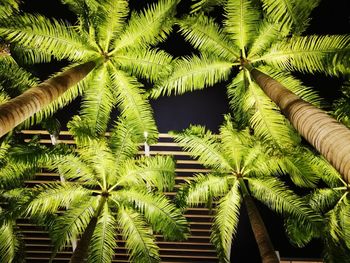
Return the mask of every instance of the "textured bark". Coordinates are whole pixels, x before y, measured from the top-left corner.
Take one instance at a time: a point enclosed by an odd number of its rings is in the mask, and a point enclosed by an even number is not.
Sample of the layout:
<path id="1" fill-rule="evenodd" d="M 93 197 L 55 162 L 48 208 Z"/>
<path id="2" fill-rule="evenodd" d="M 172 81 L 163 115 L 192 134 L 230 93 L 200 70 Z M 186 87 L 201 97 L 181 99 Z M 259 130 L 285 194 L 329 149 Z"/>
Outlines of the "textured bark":
<path id="1" fill-rule="evenodd" d="M 15 98 L 1 105 L 0 106 L 0 137 L 1 137 L 22 122 L 55 100 L 71 87 L 76 84 L 86 76 L 95 66 L 95 62 L 91 61 L 72 68 L 58 75 L 49 79 L 38 85 L 31 88 Z"/>
<path id="2" fill-rule="evenodd" d="M 263 263 L 279 263 L 279 260 L 273 246 L 266 228 L 257 208 L 254 203 L 250 195 L 245 195 L 243 198 L 245 203 L 253 233 L 258 246 L 261 259 Z"/>
<path id="3" fill-rule="evenodd" d="M 279 263 L 279 260 L 275 251 L 264 223 L 256 206 L 245 184 L 243 177 L 240 176 L 239 179 L 240 187 L 241 191 L 248 215 L 249 219 L 255 239 L 256 243 L 257 243 L 262 263 Z"/>
<path id="4" fill-rule="evenodd" d="M 247 67 L 255 81 L 263 90 L 271 100 L 276 103 L 298 132 L 325 157 L 330 163 L 342 176 L 345 181 L 349 183 L 350 181 L 350 130 L 320 109 L 305 101 L 290 91 L 277 81 L 267 75 L 256 69 Z"/>
<path id="5" fill-rule="evenodd" d="M 74 251 L 72 256 L 70 260 L 70 263 L 78 263 L 87 262 L 88 252 L 90 242 L 95 229 L 97 224 L 98 218 L 96 217 L 92 217 L 89 223 L 80 240 L 81 241 L 78 241 L 76 249 Z"/>
<path id="6" fill-rule="evenodd" d="M 89 246 L 94 232 L 98 221 L 98 219 L 104 206 L 106 202 L 106 198 L 105 197 L 101 197 L 99 205 L 90 221 L 81 238 L 78 242 L 76 247 L 70 260 L 70 263 L 80 263 L 87 262 L 88 258 Z"/>

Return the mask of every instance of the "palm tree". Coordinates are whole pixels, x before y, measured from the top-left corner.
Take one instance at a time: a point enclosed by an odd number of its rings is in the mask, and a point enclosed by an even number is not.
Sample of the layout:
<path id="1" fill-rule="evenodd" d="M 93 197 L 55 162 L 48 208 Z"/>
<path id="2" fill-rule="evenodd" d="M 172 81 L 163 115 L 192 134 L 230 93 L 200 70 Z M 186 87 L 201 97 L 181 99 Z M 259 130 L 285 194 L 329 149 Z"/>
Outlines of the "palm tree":
<path id="1" fill-rule="evenodd" d="M 125 125 L 125 121 L 119 121 L 109 140 L 103 139 L 95 140 L 81 132 L 81 118 L 77 117 L 70 123 L 71 131 L 76 137 L 77 149 L 63 155 L 53 155 L 50 161 L 45 164 L 50 168 L 57 168 L 60 174 L 66 178 L 64 182 L 54 182 L 36 186 L 31 192 L 25 213 L 34 218 L 48 218 L 54 245 L 54 253 L 68 245 L 71 240 L 81 236 L 70 262 L 111 262 L 116 244 L 116 231 L 120 233 L 126 242 L 126 247 L 130 250 L 132 262 L 159 262 L 159 253 L 152 231 L 161 232 L 166 239 L 184 239 L 188 230 L 186 219 L 180 212 L 161 192 L 174 186 L 174 163 L 171 157 L 135 157 L 139 145 L 133 141 L 134 133 L 133 128 Z M 62 215 L 56 216 L 57 211 L 64 209 Z"/>
<path id="2" fill-rule="evenodd" d="M 327 176 L 322 177 L 326 184 L 326 185 L 315 190 L 304 197 L 305 199 L 315 211 L 321 214 L 323 218 L 325 218 L 323 227 L 320 227 L 317 232 L 310 233 L 301 225 L 300 225 L 292 219 L 287 219 L 285 224 L 290 241 L 298 247 L 303 247 L 314 238 L 321 239 L 324 243 L 323 250 L 324 262 L 348 262 L 350 254 L 350 207 L 349 203 L 350 199 L 349 183 L 345 182 L 333 167 L 326 163 L 324 163 L 323 171 L 327 171 Z"/>
<path id="3" fill-rule="evenodd" d="M 222 81 L 229 81 L 227 88 L 227 93 L 230 99 L 230 105 L 234 112 L 235 118 L 241 122 L 242 126 L 249 125 L 259 137 L 273 141 L 278 145 L 295 144 L 295 139 L 287 121 L 279 112 L 281 110 L 300 133 L 326 157 L 344 177 L 347 182 L 350 174 L 350 140 L 350 132 L 310 104 L 318 105 L 319 99 L 313 91 L 305 87 L 289 71 L 298 71 L 304 73 L 324 73 L 331 76 L 338 76 L 349 72 L 350 36 L 346 35 L 319 36 L 313 35 L 308 36 L 303 34 L 308 24 L 310 12 L 317 6 L 319 1 L 308 1 L 294 0 L 289 2 L 264 0 L 259 1 L 243 0 L 234 0 L 220 1 L 204 0 L 198 2 L 196 8 L 217 2 L 223 4 L 224 10 L 224 17 L 222 27 L 213 19 L 201 13 L 188 16 L 178 22 L 180 31 L 187 41 L 200 51 L 200 55 L 179 59 L 174 62 L 174 70 L 172 74 L 167 80 L 152 91 L 152 96 L 157 97 L 162 94 L 178 94 L 207 87 Z M 306 105 L 298 114 L 291 113 L 299 105 Z M 273 89 L 267 93 L 268 97 L 261 90 L 259 86 L 266 91 L 267 87 Z M 282 85 L 277 84 L 268 76 L 276 80 Z M 234 75 L 236 68 L 240 71 Z M 305 104 L 302 99 L 310 103 Z M 289 100 L 281 105 L 282 101 Z M 287 104 L 292 101 L 296 103 Z"/>
<path id="4" fill-rule="evenodd" d="M 35 117 L 40 120 L 82 93 L 84 93 L 81 115 L 89 119 L 91 125 L 98 133 L 106 130 L 112 108 L 117 105 L 123 116 L 129 119 L 135 119 L 142 134 L 146 130 L 151 138 L 155 137 L 157 130 L 153 120 L 151 108 L 143 93 L 143 86 L 137 79 L 146 79 L 152 82 L 158 81 L 168 73 L 170 69 L 169 63 L 171 59 L 170 55 L 153 47 L 159 42 L 163 40 L 170 31 L 177 0 L 161 0 L 157 3 L 150 5 L 141 12 L 132 12 L 129 17 L 128 1 L 121 0 L 89 1 L 88 5 L 85 0 L 74 1 L 70 0 L 62 0 L 78 17 L 78 22 L 76 26 L 70 26 L 65 22 L 29 14 L 19 15 L 0 21 L 0 36 L 12 43 L 18 48 L 22 49 L 23 59 L 26 63 L 41 62 L 47 62 L 53 57 L 60 60 L 67 59 L 72 62 L 68 69 L 44 82 L 30 89 L 16 98 L 0 106 L 0 137 L 40 109 L 42 113 Z"/>
<path id="5" fill-rule="evenodd" d="M 175 139 L 184 149 L 189 151 L 192 156 L 197 158 L 205 167 L 210 168 L 211 172 L 205 175 L 199 174 L 181 189 L 179 196 L 180 203 L 184 201 L 187 205 L 194 206 L 200 204 L 210 203 L 214 200 L 219 200 L 212 230 L 211 239 L 217 249 L 219 257 L 222 262 L 230 262 L 230 252 L 233 236 L 236 232 L 239 218 L 240 204 L 244 201 L 256 241 L 258 245 L 262 262 L 279 262 L 262 220 L 254 203 L 254 197 L 278 213 L 289 214 L 300 222 L 316 222 L 320 218 L 308 208 L 297 195 L 287 188 L 285 184 L 274 175 L 279 171 L 278 159 L 271 157 L 272 150 L 267 148 L 258 140 L 249 134 L 248 130 L 238 131 L 228 119 L 226 124 L 221 127 L 220 135 L 216 136 L 199 126 L 193 126 L 181 133 L 175 135 Z M 307 224 L 309 230 L 313 231 L 313 224 Z"/>

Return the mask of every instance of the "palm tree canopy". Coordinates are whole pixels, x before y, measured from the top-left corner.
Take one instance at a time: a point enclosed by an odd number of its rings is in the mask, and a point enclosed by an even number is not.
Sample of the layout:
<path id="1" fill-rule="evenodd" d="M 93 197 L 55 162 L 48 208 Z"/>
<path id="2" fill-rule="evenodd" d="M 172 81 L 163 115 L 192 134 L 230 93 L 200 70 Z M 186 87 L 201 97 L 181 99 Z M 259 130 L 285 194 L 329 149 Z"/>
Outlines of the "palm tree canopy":
<path id="1" fill-rule="evenodd" d="M 59 173 L 65 178 L 65 182 L 55 182 L 37 186 L 29 193 L 29 201 L 24 213 L 38 219 L 51 218 L 50 228 L 53 240 L 55 253 L 66 246 L 84 232 L 92 218 L 97 218 L 97 224 L 94 230 L 89 247 L 89 262 L 110 262 L 113 256 L 116 245 L 115 231 L 119 232 L 126 241 L 126 246 L 129 250 L 132 262 L 157 262 L 159 258 L 158 249 L 152 231 L 163 234 L 164 238 L 170 240 L 186 238 L 188 230 L 186 219 L 176 207 L 162 194 L 163 190 L 171 189 L 174 185 L 174 163 L 171 157 L 135 157 L 138 147 L 132 127 L 125 124 L 125 120 L 119 120 L 109 140 L 103 139 L 97 140 L 83 133 L 75 124 L 82 125 L 79 121 L 70 123 L 71 131 L 77 138 L 77 149 L 71 149 L 63 154 L 56 153 L 49 155 L 46 164 L 50 169 L 57 168 Z M 64 208 L 64 213 L 58 217 L 55 213 Z"/>
<path id="2" fill-rule="evenodd" d="M 81 115 L 89 120 L 90 127 L 99 134 L 106 129 L 109 121 L 109 115 L 114 106 L 117 106 L 124 117 L 134 121 L 139 127 L 140 133 L 147 131 L 152 139 L 156 136 L 156 130 L 151 108 L 144 94 L 143 84 L 138 79 L 147 79 L 152 82 L 156 82 L 169 73 L 172 56 L 154 47 L 164 39 L 171 30 L 177 0 L 161 0 L 156 3 L 151 4 L 140 12 L 130 12 L 127 1 L 121 0 L 89 1 L 88 5 L 82 0 L 76 1 L 62 0 L 70 9 L 77 14 L 78 20 L 76 25 L 72 26 L 66 22 L 37 15 L 25 14 L 19 15 L 0 21 L 0 35 L 23 50 L 23 60 L 28 63 L 48 62 L 52 57 L 59 60 L 67 59 L 73 63 L 69 67 L 90 61 L 95 61 L 96 65 L 93 71 L 86 79 L 73 88 L 68 90 L 64 95 L 44 109 L 36 118 L 40 120 L 58 108 L 65 105 L 80 94 L 84 93 Z"/>
<path id="3" fill-rule="evenodd" d="M 314 231 L 314 223 L 320 220 L 316 213 L 311 210 L 302 199 L 295 194 L 276 176 L 280 171 L 279 163 L 283 163 L 276 157 L 271 157 L 274 150 L 261 143 L 258 139 L 249 134 L 249 130 L 237 130 L 228 117 L 226 123 L 221 127 L 219 136 L 214 135 L 200 126 L 193 126 L 181 133 L 175 134 L 175 139 L 182 147 L 190 152 L 192 156 L 197 158 L 204 166 L 212 170 L 207 174 L 199 174 L 179 191 L 179 202 L 193 206 L 201 204 L 211 204 L 213 200 L 219 200 L 211 237 L 212 241 L 215 245 L 222 260 L 229 263 L 232 237 L 236 233 L 239 217 L 239 210 L 243 196 L 241 190 L 240 180 L 244 179 L 249 188 L 251 195 L 278 213 L 287 214 L 307 224 L 310 231 Z"/>
<path id="4" fill-rule="evenodd" d="M 296 144 L 300 141 L 291 128 L 284 116 L 279 113 L 279 109 L 267 97 L 253 81 L 249 72 L 240 68 L 239 74 L 235 74 L 236 70 L 241 64 L 241 60 L 249 61 L 252 65 L 281 83 L 286 87 L 305 100 L 315 105 L 319 105 L 320 99 L 314 91 L 304 85 L 289 72 L 300 72 L 309 74 L 322 73 L 333 76 L 337 76 L 349 73 L 350 35 L 328 35 L 320 36 L 303 34 L 308 24 L 310 14 L 320 1 L 302 1 L 298 0 L 288 1 L 252 1 L 248 0 L 206 1 L 196 1 L 197 7 L 215 4 L 221 4 L 224 9 L 224 17 L 221 25 L 213 18 L 206 16 L 202 11 L 185 17 L 177 22 L 180 28 L 180 32 L 189 43 L 198 50 L 201 54 L 178 59 L 173 62 L 174 70 L 170 77 L 152 90 L 151 96 L 156 97 L 166 94 L 179 94 L 212 86 L 217 83 L 225 81 L 227 85 L 227 94 L 230 100 L 230 105 L 234 113 L 234 118 L 244 126 L 248 125 L 253 128 L 255 133 L 264 139 L 268 139 L 279 145 Z"/>

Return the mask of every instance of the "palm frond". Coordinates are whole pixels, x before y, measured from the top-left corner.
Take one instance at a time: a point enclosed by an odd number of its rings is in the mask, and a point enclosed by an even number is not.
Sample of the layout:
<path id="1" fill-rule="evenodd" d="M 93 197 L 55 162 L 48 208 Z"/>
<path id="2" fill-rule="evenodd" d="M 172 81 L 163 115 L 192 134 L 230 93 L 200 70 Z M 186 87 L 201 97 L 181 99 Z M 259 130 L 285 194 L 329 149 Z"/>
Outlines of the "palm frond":
<path id="1" fill-rule="evenodd" d="M 312 163 L 313 169 L 315 172 L 316 170 L 318 175 L 328 186 L 333 187 L 339 186 L 341 182 L 341 176 L 337 170 L 323 157 L 321 156 L 317 156 Z"/>
<path id="2" fill-rule="evenodd" d="M 341 210 L 339 212 L 340 225 L 342 229 L 342 237 L 349 251 L 350 249 L 350 205 L 347 203 L 348 204 L 344 204 L 341 206 Z"/>
<path id="3" fill-rule="evenodd" d="M 233 79 L 227 87 L 227 94 L 229 101 L 230 109 L 235 113 L 233 117 L 239 126 L 243 127 L 247 126 L 251 117 L 253 113 L 252 109 L 252 105 L 246 105 L 246 94 L 249 87 L 249 83 L 245 71 L 240 71 Z"/>
<path id="4" fill-rule="evenodd" d="M 14 44 L 10 44 L 14 47 L 11 47 L 12 53 L 12 55 L 16 60 L 19 64 L 26 65 L 30 65 L 40 63 L 48 63 L 52 61 L 52 56 L 49 52 L 38 50 L 34 48 L 30 48 L 20 45 Z"/>
<path id="5" fill-rule="evenodd" d="M 285 230 L 287 235 L 290 242 L 297 247 L 303 247 L 307 245 L 313 238 L 315 238 L 319 237 L 322 233 L 322 227 L 321 227 L 317 230 L 315 227 L 311 232 L 308 224 L 304 222 L 301 224 L 299 220 L 295 218 L 291 217 L 287 217 L 286 219 L 285 217 Z"/>
<path id="6" fill-rule="evenodd" d="M 3 262 L 14 262 L 15 256 L 15 255 L 19 249 L 19 243 L 20 245 L 19 237 L 14 228 L 14 222 L 8 221 L 9 222 L 4 222 L 0 227 L 0 261 Z M 0 11 L 1 13 L 1 8 Z"/>
<path id="7" fill-rule="evenodd" d="M 18 65 L 13 58 L 10 57 L 5 59 L 0 57 L 0 86 L 4 87 L 5 91 L 9 94 L 13 93 L 12 98 L 14 94 L 18 95 L 18 92 L 22 93 L 29 88 L 38 84 L 38 79 Z"/>
<path id="8" fill-rule="evenodd" d="M 79 60 L 95 54 L 94 48 L 86 44 L 88 42 L 72 28 L 63 22 L 53 19 L 49 19 L 39 15 L 32 15 L 26 14 L 21 16 L 16 16 L 15 18 L 7 19 L 5 26 L 0 26 L 0 32 L 7 40 L 32 49 L 39 49 L 46 54 L 50 53 L 57 58 L 60 59 L 66 58 L 72 60 Z"/>
<path id="9" fill-rule="evenodd" d="M 120 67 L 126 71 L 131 75 L 146 79 L 152 82 L 158 81 L 170 74 L 172 68 L 171 67 L 170 63 L 172 59 L 172 56 L 164 51 L 156 49 L 130 49 L 122 54 L 116 55 L 113 59 L 113 63 L 120 65 Z"/>
<path id="10" fill-rule="evenodd" d="M 221 151 L 221 146 L 219 142 L 217 137 L 203 127 L 199 126 L 192 126 L 181 133 L 174 134 L 174 139 L 176 143 L 177 143 L 187 151 L 189 151 L 192 156 L 196 158 L 205 166 L 216 169 L 227 171 L 231 169 L 230 163 L 226 160 Z"/>
<path id="11" fill-rule="evenodd" d="M 274 23 L 266 22 L 268 21 L 263 21 L 263 23 L 261 23 L 258 31 L 257 36 L 254 40 L 251 47 L 248 52 L 248 58 L 252 60 L 257 56 L 259 56 L 263 54 L 271 45 L 273 43 L 280 37 L 280 33 L 278 29 L 278 25 Z"/>
<path id="12" fill-rule="evenodd" d="M 122 112 L 122 116 L 135 128 L 135 132 L 139 134 L 144 134 L 144 131 L 148 133 L 150 139 L 157 138 L 158 132 L 153 117 L 153 113 L 152 109 L 141 88 L 143 86 L 133 77 L 128 75 L 124 72 L 113 68 L 112 79 L 113 84 L 116 88 L 114 92 L 117 97 L 117 103 Z"/>
<path id="13" fill-rule="evenodd" d="M 10 16 L 14 11 L 18 10 L 19 6 L 19 0 L 3 0 L 0 6 L 0 18 L 4 18 Z"/>
<path id="14" fill-rule="evenodd" d="M 96 132 L 97 135 L 101 135 L 106 132 L 108 123 L 110 118 L 110 114 L 114 105 L 116 104 L 116 99 L 111 89 L 111 85 L 109 75 L 106 67 L 102 67 L 94 70 L 93 75 L 89 80 L 87 84 L 87 87 L 84 92 L 82 104 L 80 112 L 81 117 L 83 120 L 86 119 L 91 130 Z"/>
<path id="15" fill-rule="evenodd" d="M 111 262 L 114 254 L 114 250 L 117 244 L 116 235 L 115 236 L 116 228 L 116 220 L 111 214 L 106 203 L 101 214 L 99 218 L 93 235 L 90 244 L 90 248 L 88 261 L 98 263 L 106 263 Z"/>
<path id="16" fill-rule="evenodd" d="M 191 5 L 191 13 L 197 12 L 200 11 L 205 11 L 210 10 L 216 5 L 222 5 L 224 4 L 226 0 L 191 0 L 196 3 Z"/>
<path id="17" fill-rule="evenodd" d="M 57 167 L 60 175 L 62 175 L 65 179 L 70 180 L 76 180 L 80 182 L 90 182 L 94 180 L 94 172 L 92 168 L 86 163 L 77 156 L 72 154 L 68 154 L 68 155 L 63 156 L 53 163 L 53 167 Z"/>
<path id="18" fill-rule="evenodd" d="M 271 65 L 279 67 L 287 70 L 298 71 L 306 73 L 314 73 L 321 72 L 333 76 L 337 76 L 341 74 L 346 74 L 348 71 L 347 67 L 339 67 L 341 66 L 334 67 L 338 64 L 343 65 L 349 65 L 350 37 L 349 35 L 327 35 L 323 36 L 311 35 L 310 36 L 294 37 L 286 41 L 277 43 L 272 46 L 268 53 L 262 56 L 260 59 Z"/>
<path id="19" fill-rule="evenodd" d="M 257 28 L 256 26 L 259 22 L 260 15 L 253 1 L 247 0 L 242 0 L 238 1 L 232 0 L 228 0 L 225 6 L 225 15 L 226 17 L 224 21 L 225 29 L 233 40 L 236 46 L 237 46 L 244 52 L 245 49 L 250 46 L 257 33 Z"/>
<path id="20" fill-rule="evenodd" d="M 110 47 L 110 45 L 116 37 L 121 33 L 125 26 L 125 21 L 127 17 L 129 12 L 128 1 L 124 0 L 109 0 L 99 5 L 98 10 L 91 16 L 96 18 L 98 23 L 95 23 L 96 33 L 99 43 L 103 50 L 108 51 Z M 96 2 L 99 3 L 99 1 Z"/>
<path id="21" fill-rule="evenodd" d="M 110 139 L 108 140 L 109 146 L 112 152 L 115 157 L 115 162 L 118 167 L 123 161 L 132 157 L 136 155 L 138 148 L 138 137 L 135 133 L 133 128 L 125 119 L 120 117 L 115 123 L 111 132 Z"/>
<path id="22" fill-rule="evenodd" d="M 84 161 L 88 166 L 90 166 L 93 171 L 93 175 L 99 183 L 105 187 L 115 180 L 116 168 L 115 164 L 115 160 L 113 154 L 109 148 L 107 142 L 102 139 L 99 140 L 90 140 L 88 144 L 84 146 L 80 146 L 78 150 L 80 159 Z"/>
<path id="23" fill-rule="evenodd" d="M 152 227 L 156 232 L 161 232 L 167 240 L 181 240 L 185 239 L 188 232 L 188 226 L 185 217 L 181 214 L 180 210 L 175 207 L 164 195 L 158 195 L 149 193 L 146 191 L 141 191 L 137 189 L 131 190 L 121 191 L 117 193 L 118 197 L 125 200 L 131 205 L 138 211 L 143 214 Z"/>
<path id="24" fill-rule="evenodd" d="M 194 179 L 188 182 L 188 184 L 183 186 L 178 195 L 178 198 L 183 198 L 190 207 L 195 206 L 201 204 L 207 204 L 211 202 L 213 198 L 221 197 L 225 195 L 229 190 L 230 186 L 229 177 L 210 173 L 208 174 L 197 174 Z"/>
<path id="25" fill-rule="evenodd" d="M 173 17 L 175 13 L 178 0 L 159 0 L 156 4 L 152 4 L 146 9 L 145 9 L 140 13 L 132 12 L 129 22 L 121 36 L 115 40 L 114 47 L 114 51 L 124 48 L 133 46 L 134 47 L 140 46 L 143 47 L 156 44 L 160 41 L 164 40 L 169 33 L 170 33 L 173 22 Z"/>
<path id="26" fill-rule="evenodd" d="M 178 23 L 180 27 L 180 32 L 185 38 L 191 44 L 200 51 L 212 53 L 215 56 L 227 61 L 236 61 L 240 55 L 239 48 L 234 46 L 230 41 L 229 37 L 225 33 L 216 22 L 212 19 L 202 14 L 202 15 L 191 16 L 179 21 Z"/>
<path id="27" fill-rule="evenodd" d="M 320 216 L 308 207 L 306 203 L 300 197 L 295 194 L 285 186 L 283 182 L 278 180 L 277 178 L 252 178 L 247 178 L 249 184 L 249 188 L 253 196 L 262 202 L 275 211 L 281 214 L 288 214 L 299 219 L 301 222 L 312 223 L 319 223 L 321 220 Z"/>
<path id="28" fill-rule="evenodd" d="M 57 212 L 58 208 L 63 207 L 69 207 L 73 201 L 80 200 L 91 194 L 90 191 L 77 184 L 71 183 L 52 183 L 38 186 L 33 189 L 33 198 L 28 205 L 26 211 L 27 215 L 36 216 L 44 215 Z"/>
<path id="29" fill-rule="evenodd" d="M 269 20 L 274 23 L 279 23 L 281 28 L 281 32 L 285 35 L 291 32 L 299 34 L 303 32 L 307 28 L 309 21 L 309 17 L 313 9 L 318 6 L 320 0 L 311 1 L 295 0 L 291 1 L 287 0 L 276 0 L 278 1 L 270 0 L 262 0 L 263 4 L 263 8 L 266 13 Z"/>
<path id="30" fill-rule="evenodd" d="M 69 208 L 64 214 L 56 217 L 52 224 L 50 232 L 52 238 L 54 243 L 54 248 L 52 258 L 54 257 L 57 251 L 62 249 L 68 245 L 70 245 L 71 240 L 77 239 L 84 231 L 88 225 L 94 213 L 96 205 L 96 198 L 92 197 L 88 197 L 90 198 L 85 198 L 71 206 Z"/>
<path id="31" fill-rule="evenodd" d="M 314 210 L 325 213 L 326 212 L 335 206 L 341 197 L 342 196 L 342 192 L 327 188 L 323 188 L 325 189 L 317 189 L 307 196 L 308 202 L 309 204 Z"/>
<path id="32" fill-rule="evenodd" d="M 318 175 L 319 171 L 315 169 L 313 165 L 315 157 L 311 152 L 305 149 L 301 148 L 293 147 L 293 152 L 287 153 L 286 151 L 279 159 L 279 165 L 281 169 L 284 173 L 289 175 L 290 179 L 292 180 L 294 184 L 300 187 L 316 187 L 319 180 L 320 179 Z"/>
<path id="33" fill-rule="evenodd" d="M 130 255 L 132 262 L 140 263 L 143 262 L 159 262 L 159 255 L 158 248 L 152 235 L 150 228 L 146 226 L 145 220 L 136 212 L 129 208 L 124 207 L 120 207 L 118 211 L 117 217 L 117 221 L 122 233 L 124 240 L 126 240 L 126 246 L 130 252 Z"/>
<path id="34" fill-rule="evenodd" d="M 190 57 L 186 57 L 174 61 L 174 69 L 172 74 L 166 80 L 159 84 L 149 92 L 152 98 L 156 98 L 162 95 L 179 95 L 191 91 L 203 89 L 203 88 L 212 86 L 215 84 L 228 79 L 233 64 L 222 60 L 216 57 L 202 53 L 200 58 L 196 56 Z"/>
<path id="35" fill-rule="evenodd" d="M 156 187 L 159 191 L 172 190 L 174 186 L 175 182 L 175 163 L 171 157 L 161 156 L 155 156 L 153 157 L 142 157 L 136 160 L 131 160 L 124 162 L 122 166 L 118 169 L 119 176 L 118 180 L 121 185 L 146 185 L 150 187 Z"/>
<path id="36" fill-rule="evenodd" d="M 239 183 L 237 179 L 231 189 L 225 196 L 221 198 L 218 207 L 217 213 L 215 216 L 215 220 L 212 229 L 211 240 L 215 246 L 218 253 L 220 259 L 224 262 L 230 262 L 230 255 L 231 251 L 232 241 L 237 231 L 239 219 L 239 215 L 241 202 L 241 198 L 239 190 Z"/>
<path id="37" fill-rule="evenodd" d="M 247 108 L 251 105 L 255 112 L 250 120 L 250 124 L 257 136 L 258 136 L 264 140 L 272 141 L 277 145 L 289 145 L 295 143 L 295 138 L 294 131 L 291 126 L 287 121 L 285 117 L 280 113 L 276 105 L 273 104 L 270 100 L 256 84 L 252 82 L 246 95 L 246 100 Z"/>

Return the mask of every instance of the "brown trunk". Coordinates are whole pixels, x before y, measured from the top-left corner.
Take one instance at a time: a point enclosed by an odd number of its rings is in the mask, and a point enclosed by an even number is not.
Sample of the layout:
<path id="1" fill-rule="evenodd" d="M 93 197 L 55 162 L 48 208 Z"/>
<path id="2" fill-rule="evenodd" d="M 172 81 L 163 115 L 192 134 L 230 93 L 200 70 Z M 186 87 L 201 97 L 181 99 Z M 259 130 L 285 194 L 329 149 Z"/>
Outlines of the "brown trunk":
<path id="1" fill-rule="evenodd" d="M 38 85 L 31 88 L 15 98 L 1 105 L 0 106 L 0 137 L 1 137 L 16 126 L 62 95 L 65 91 L 80 81 L 95 67 L 96 63 L 91 61 L 72 68 L 56 76 L 49 79 Z"/>
<path id="2" fill-rule="evenodd" d="M 258 246 L 259 251 L 262 263 L 278 263 L 280 262 L 275 251 L 264 223 L 257 208 L 244 183 L 243 178 L 240 178 L 240 186 L 243 197 L 250 222 L 255 239 Z"/>
<path id="3" fill-rule="evenodd" d="M 101 199 L 98 207 L 94 215 L 91 219 L 80 240 L 78 241 L 76 249 L 74 251 L 72 256 L 70 260 L 70 263 L 80 263 L 87 262 L 88 257 L 89 247 L 91 240 L 97 224 L 99 215 L 100 215 L 106 201 L 106 197 L 101 197 Z"/>
<path id="4" fill-rule="evenodd" d="M 279 263 L 279 260 L 275 251 L 272 243 L 269 237 L 269 235 L 262 219 L 251 197 L 248 195 L 244 197 L 245 203 L 253 233 L 258 246 L 260 255 L 263 263 Z"/>
<path id="5" fill-rule="evenodd" d="M 346 127 L 324 112 L 311 104 L 303 100 L 274 79 L 256 69 L 247 66 L 256 83 L 260 86 L 270 99 L 276 103 L 298 132 L 325 157 L 342 176 L 345 181 L 349 183 L 350 181 L 350 130 Z"/>
<path id="6" fill-rule="evenodd" d="M 92 217 L 80 240 L 78 241 L 76 249 L 74 251 L 72 256 L 70 260 L 70 263 L 78 263 L 87 262 L 88 252 L 90 242 L 95 229 L 97 224 L 98 218 L 96 217 Z"/>

